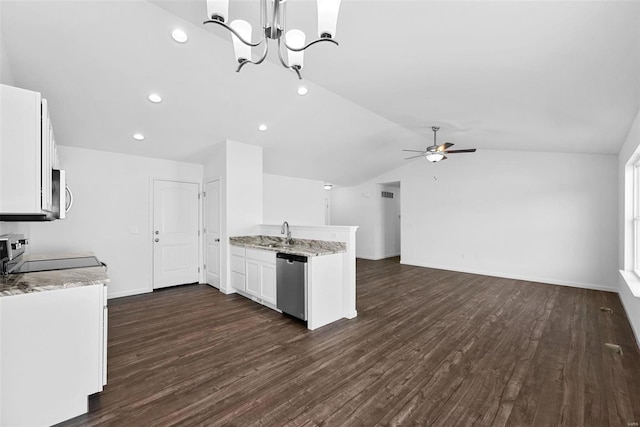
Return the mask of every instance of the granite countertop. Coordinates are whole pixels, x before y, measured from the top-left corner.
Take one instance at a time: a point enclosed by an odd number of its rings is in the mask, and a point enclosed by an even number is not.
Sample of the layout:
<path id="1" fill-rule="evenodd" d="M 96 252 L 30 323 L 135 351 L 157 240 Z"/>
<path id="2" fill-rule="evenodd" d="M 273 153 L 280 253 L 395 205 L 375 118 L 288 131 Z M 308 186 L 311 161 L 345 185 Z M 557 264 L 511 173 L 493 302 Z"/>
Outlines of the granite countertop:
<path id="1" fill-rule="evenodd" d="M 75 268 L 71 269 L 25 273 L 19 274 L 10 274 L 6 276 L 0 276 L 0 297 L 32 293 L 69 288 L 109 283 L 110 281 L 107 275 L 105 266 L 95 267 Z M 39 255 L 25 255 L 23 259 L 26 261 L 33 260 L 40 260 L 94 256 L 94 253 L 75 253 L 73 254 Z"/>
<path id="2" fill-rule="evenodd" d="M 346 243 L 342 242 L 304 239 L 293 239 L 293 244 L 285 245 L 285 238 L 274 236 L 254 235 L 256 236 L 244 236 L 230 237 L 229 240 L 231 245 L 277 252 L 312 257 L 342 253 L 346 253 Z"/>

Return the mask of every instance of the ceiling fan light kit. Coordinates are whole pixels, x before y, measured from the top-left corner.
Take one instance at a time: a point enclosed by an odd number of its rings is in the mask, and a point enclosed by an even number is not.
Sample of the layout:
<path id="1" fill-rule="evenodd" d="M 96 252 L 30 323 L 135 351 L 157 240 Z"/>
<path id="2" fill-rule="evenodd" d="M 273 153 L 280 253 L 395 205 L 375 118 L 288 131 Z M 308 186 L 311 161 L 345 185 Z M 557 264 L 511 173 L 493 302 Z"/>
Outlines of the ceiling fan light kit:
<path id="1" fill-rule="evenodd" d="M 444 154 L 437 152 L 432 152 L 434 153 L 430 153 L 426 154 L 425 158 L 429 161 L 434 163 L 442 160 L 446 159 L 446 155 L 445 157 Z"/>
<path id="2" fill-rule="evenodd" d="M 227 24 L 229 17 L 229 0 L 207 0 L 207 9 L 208 19 L 203 24 L 215 24 L 226 28 L 232 35 L 235 57 L 238 64 L 237 73 L 247 64 L 260 65 L 265 59 L 268 53 L 268 39 L 277 40 L 278 59 L 284 67 L 290 69 L 296 73 L 299 79 L 302 79 L 300 72 L 304 65 L 304 52 L 308 47 L 321 42 L 328 42 L 339 45 L 334 39 L 336 31 L 338 14 L 341 0 L 317 0 L 318 38 L 306 44 L 306 34 L 298 29 L 286 29 L 286 10 L 287 0 L 260 0 L 260 19 L 263 35 L 259 41 L 252 43 L 252 28 L 250 23 L 244 20 L 235 20 Z M 252 58 L 252 48 L 263 45 L 262 52 L 256 62 Z M 286 61 L 283 53 L 283 49 L 286 53 Z"/>
<path id="3" fill-rule="evenodd" d="M 435 163 L 447 159 L 446 154 L 475 152 L 476 149 L 448 150 L 455 144 L 447 142 L 437 146 L 436 138 L 437 132 L 440 128 L 434 125 L 432 129 L 434 133 L 434 141 L 433 145 L 428 147 L 424 150 L 403 150 L 403 151 L 420 153 L 420 154 L 404 159 L 406 160 L 421 157 L 425 157 L 430 162 Z"/>

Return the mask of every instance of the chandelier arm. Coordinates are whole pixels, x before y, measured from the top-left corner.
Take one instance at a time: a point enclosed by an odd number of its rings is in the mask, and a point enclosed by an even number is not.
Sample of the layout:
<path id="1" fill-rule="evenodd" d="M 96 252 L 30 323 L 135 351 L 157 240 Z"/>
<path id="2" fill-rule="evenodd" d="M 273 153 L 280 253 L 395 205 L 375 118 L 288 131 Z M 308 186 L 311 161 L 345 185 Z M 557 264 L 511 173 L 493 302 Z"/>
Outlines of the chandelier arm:
<path id="1" fill-rule="evenodd" d="M 293 48 L 288 45 L 287 45 L 286 41 L 284 42 L 285 46 L 287 49 L 292 51 L 297 52 L 303 51 L 309 47 L 317 43 L 327 41 L 339 46 L 339 43 L 333 39 L 329 38 L 319 38 L 300 48 Z"/>
<path id="2" fill-rule="evenodd" d="M 259 42 L 254 43 L 245 40 L 238 32 L 228 25 L 220 21 L 216 20 L 208 20 L 203 22 L 203 24 L 213 23 L 221 26 L 225 28 L 231 32 L 243 43 L 248 46 L 252 47 L 256 47 L 263 43 L 265 40 L 264 36 Z"/>
<path id="3" fill-rule="evenodd" d="M 259 65 L 260 64 L 264 61 L 267 56 L 268 52 L 268 43 L 265 43 L 263 54 L 259 60 L 257 61 L 253 61 L 246 59 L 245 59 L 239 63 L 238 67 L 235 72 L 240 72 L 241 69 L 247 64 Z"/>
<path id="4" fill-rule="evenodd" d="M 297 75 L 300 81 L 302 79 L 299 67 L 291 66 L 286 63 L 282 55 L 281 42 L 281 38 L 279 38 L 278 41 L 278 57 L 282 65 L 286 68 L 293 70 Z"/>
<path id="5" fill-rule="evenodd" d="M 281 46 L 281 39 L 278 39 L 278 57 L 282 65 L 286 68 L 290 68 L 290 67 L 284 60 L 282 55 Z"/>

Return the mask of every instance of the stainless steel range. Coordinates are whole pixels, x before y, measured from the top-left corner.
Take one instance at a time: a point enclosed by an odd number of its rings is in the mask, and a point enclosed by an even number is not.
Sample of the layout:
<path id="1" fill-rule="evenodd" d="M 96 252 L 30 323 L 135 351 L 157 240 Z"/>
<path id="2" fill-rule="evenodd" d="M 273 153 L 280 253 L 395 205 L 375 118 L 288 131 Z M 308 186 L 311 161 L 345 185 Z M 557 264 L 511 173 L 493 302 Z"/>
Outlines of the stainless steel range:
<path id="1" fill-rule="evenodd" d="M 37 260 L 24 260 L 23 257 L 25 250 L 25 246 L 30 242 L 21 234 L 7 234 L 0 236 L 0 271 L 2 275 L 46 271 L 102 266 L 106 267 L 106 264 L 102 263 L 94 256 L 79 257 Z"/>

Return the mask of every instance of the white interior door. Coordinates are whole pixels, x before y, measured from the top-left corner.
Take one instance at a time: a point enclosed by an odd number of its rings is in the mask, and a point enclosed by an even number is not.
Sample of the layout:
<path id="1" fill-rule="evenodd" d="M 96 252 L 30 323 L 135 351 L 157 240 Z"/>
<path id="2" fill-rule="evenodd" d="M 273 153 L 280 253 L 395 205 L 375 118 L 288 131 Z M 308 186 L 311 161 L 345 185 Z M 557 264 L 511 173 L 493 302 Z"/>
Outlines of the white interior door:
<path id="1" fill-rule="evenodd" d="M 154 227 L 153 276 L 153 289 L 182 284 L 199 282 L 198 235 L 198 199 L 199 185 L 195 183 L 154 180 L 153 189 L 153 223 Z"/>
<path id="2" fill-rule="evenodd" d="M 205 230 L 204 234 L 205 250 L 205 264 L 206 282 L 211 285 L 219 289 L 220 287 L 220 179 L 205 183 L 205 196 L 204 200 L 205 212 Z"/>

